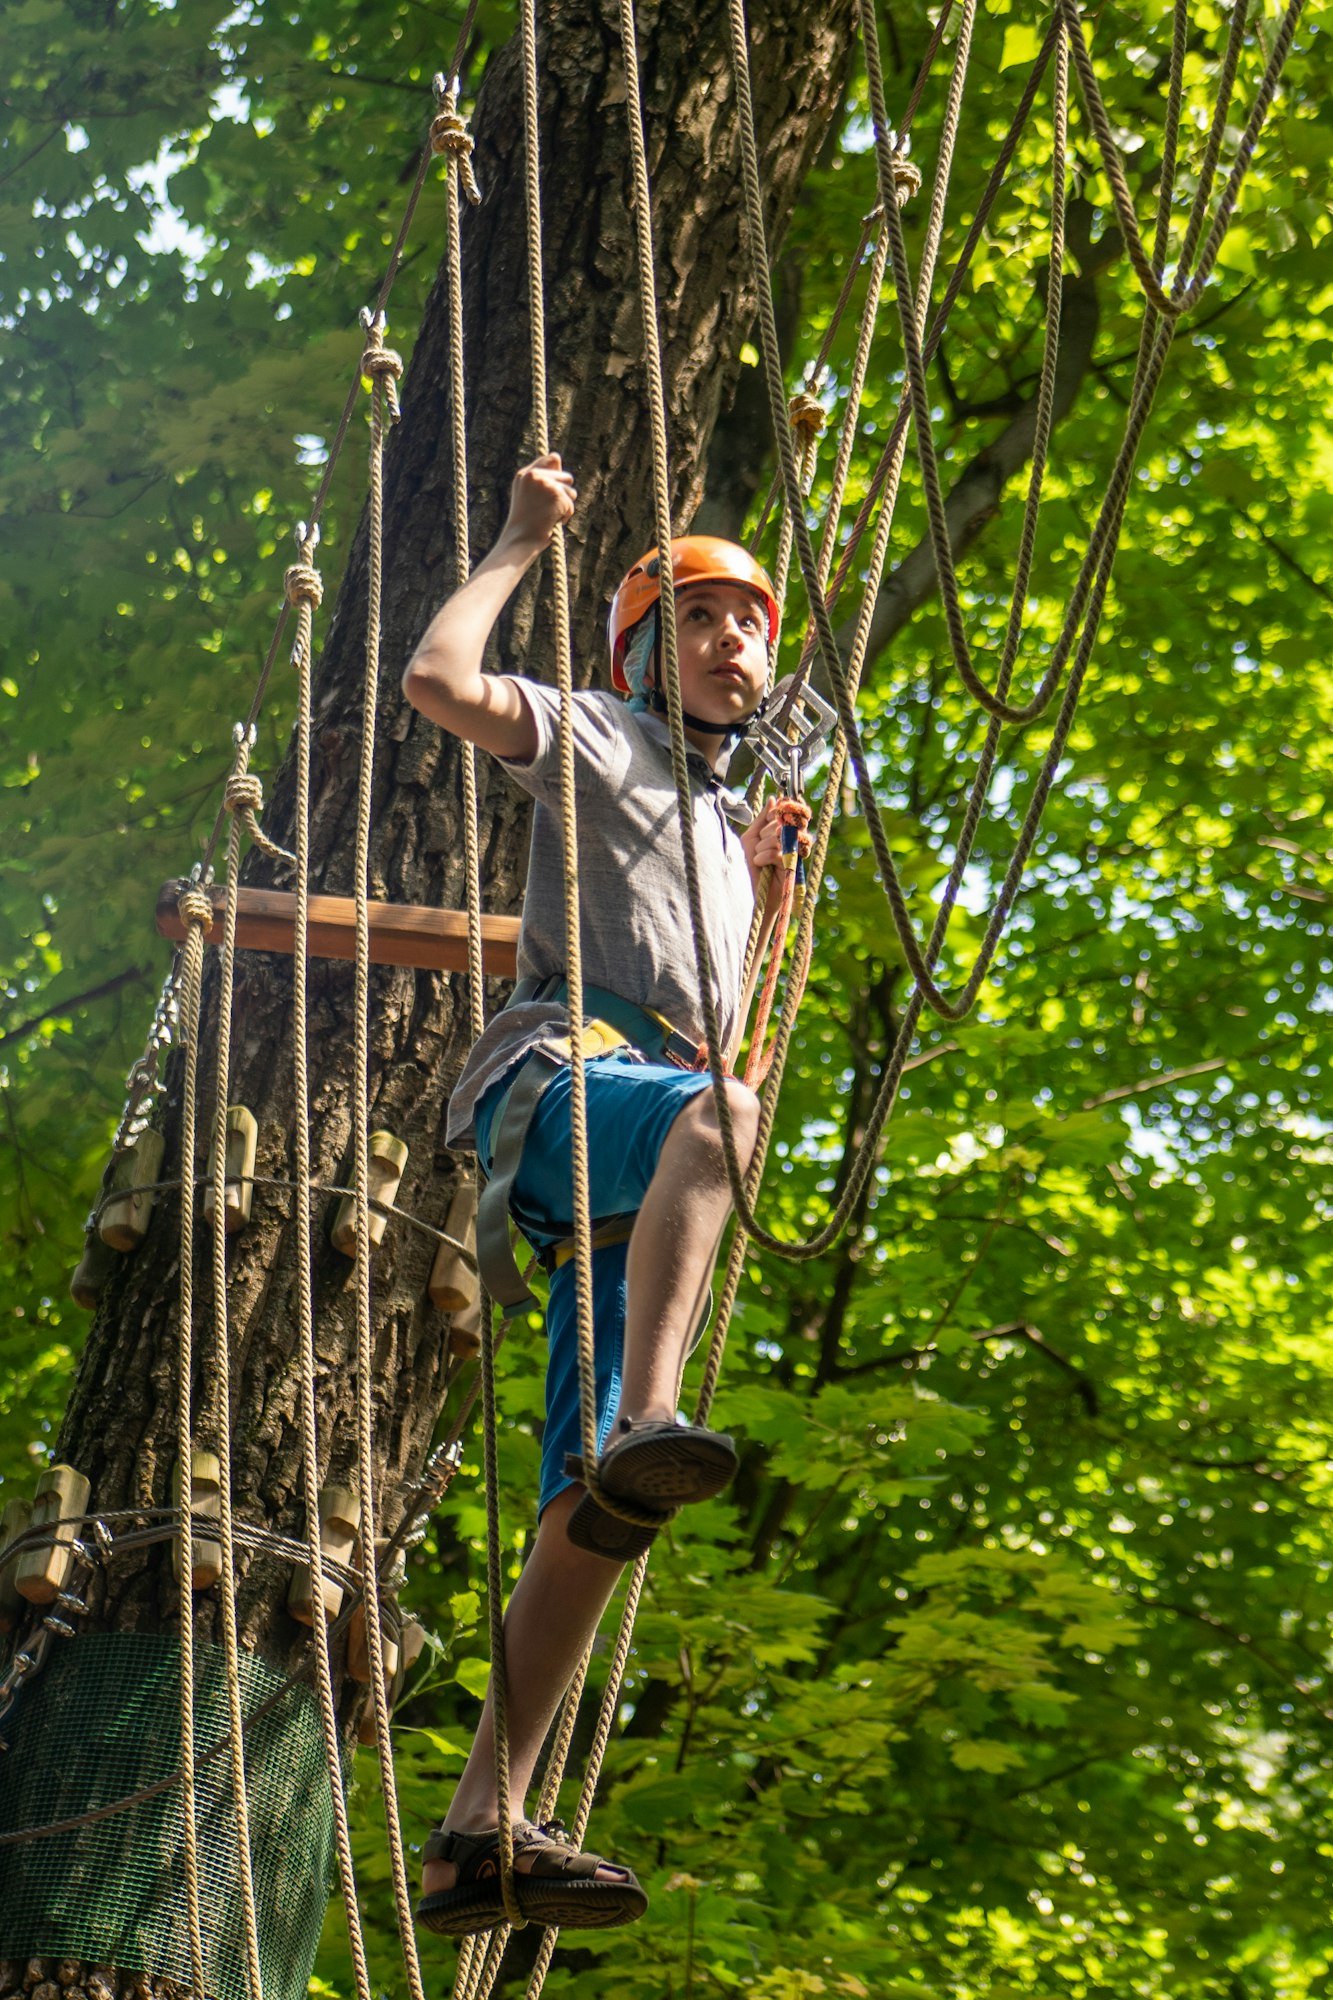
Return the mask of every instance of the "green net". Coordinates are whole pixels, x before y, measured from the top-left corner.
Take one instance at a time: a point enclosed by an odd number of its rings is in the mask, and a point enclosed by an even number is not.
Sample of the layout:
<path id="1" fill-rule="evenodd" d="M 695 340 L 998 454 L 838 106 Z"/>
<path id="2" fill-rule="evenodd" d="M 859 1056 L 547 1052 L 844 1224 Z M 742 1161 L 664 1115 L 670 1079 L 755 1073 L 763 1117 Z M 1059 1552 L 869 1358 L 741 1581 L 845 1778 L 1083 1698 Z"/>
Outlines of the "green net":
<path id="1" fill-rule="evenodd" d="M 93 1635 L 58 1647 L 5 1723 L 8 1753 L 0 1758 L 0 1958 L 69 1957 L 192 1983 L 182 1852 L 182 1799 L 178 1784 L 93 1824 L 58 1834 L 3 1845 L 5 1833 L 50 1825 L 114 1802 L 177 1771 L 179 1763 L 178 1647 L 174 1639 L 132 1634 Z M 318 1707 L 311 1689 L 292 1687 L 245 1728 L 245 1759 L 265 2000 L 303 2000 L 329 1894 L 333 1853 L 332 1811 Z M 196 1652 L 196 1795 L 206 1993 L 218 2000 L 248 2000 L 229 1750 L 207 1757 L 229 1730 L 222 1649 L 208 1645 Z M 281 1676 L 249 1654 L 240 1660 L 242 1708 L 249 1718 L 281 1684 Z"/>

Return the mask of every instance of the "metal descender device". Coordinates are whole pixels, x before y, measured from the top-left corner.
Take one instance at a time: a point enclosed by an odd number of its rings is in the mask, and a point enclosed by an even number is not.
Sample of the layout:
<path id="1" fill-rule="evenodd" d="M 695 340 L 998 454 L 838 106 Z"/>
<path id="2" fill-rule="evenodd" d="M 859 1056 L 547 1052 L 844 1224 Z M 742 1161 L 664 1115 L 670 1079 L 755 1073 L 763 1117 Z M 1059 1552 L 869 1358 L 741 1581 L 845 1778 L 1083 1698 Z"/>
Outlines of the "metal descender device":
<path id="1" fill-rule="evenodd" d="M 806 681 L 791 699 L 797 676 L 790 674 L 772 688 L 762 715 L 752 723 L 747 738 L 756 758 L 785 796 L 794 799 L 802 797 L 806 778 L 820 756 L 837 721 L 837 710 Z M 804 868 L 799 856 L 797 827 L 783 827 L 782 841 L 783 855 L 797 854 L 797 884 L 804 884 Z"/>

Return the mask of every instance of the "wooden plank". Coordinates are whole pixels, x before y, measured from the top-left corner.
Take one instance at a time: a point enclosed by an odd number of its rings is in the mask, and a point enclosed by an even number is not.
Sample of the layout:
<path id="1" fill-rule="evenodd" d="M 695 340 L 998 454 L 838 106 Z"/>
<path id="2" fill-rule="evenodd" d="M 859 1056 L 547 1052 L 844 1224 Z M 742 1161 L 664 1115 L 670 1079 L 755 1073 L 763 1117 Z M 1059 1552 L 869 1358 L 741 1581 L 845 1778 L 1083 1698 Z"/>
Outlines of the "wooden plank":
<path id="1" fill-rule="evenodd" d="M 369 906 L 370 961 L 439 971 L 467 971 L 467 924 L 465 912 L 429 907 L 371 902 Z M 238 890 L 237 943 L 246 950 L 294 953 L 296 897 L 292 892 L 244 887 Z M 351 961 L 355 955 L 355 906 L 352 898 L 312 893 L 309 899 L 308 956 Z M 488 976 L 515 979 L 519 920 L 510 916 L 482 915 L 483 966 Z M 156 927 L 162 936 L 179 941 L 186 933 L 176 905 L 185 884 L 177 879 L 163 884 L 156 903 Z M 219 943 L 225 918 L 226 890 L 220 885 L 210 888 L 215 920 L 210 942 Z"/>

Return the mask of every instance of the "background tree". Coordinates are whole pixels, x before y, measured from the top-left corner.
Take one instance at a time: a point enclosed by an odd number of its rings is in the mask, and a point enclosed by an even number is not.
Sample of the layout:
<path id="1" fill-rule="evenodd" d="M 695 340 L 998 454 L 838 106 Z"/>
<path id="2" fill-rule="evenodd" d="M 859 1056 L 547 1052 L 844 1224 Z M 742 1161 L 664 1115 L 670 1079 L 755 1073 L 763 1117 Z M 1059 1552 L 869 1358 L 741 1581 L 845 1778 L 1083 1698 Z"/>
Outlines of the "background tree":
<path id="1" fill-rule="evenodd" d="M 1327 1969 L 1322 1082 L 1328 337 L 1319 322 L 1327 35 L 1309 25 L 1222 270 L 1173 357 L 1141 464 L 1106 642 L 1010 942 L 980 1013 L 910 1083 L 852 1239 L 812 1270 L 756 1265 L 728 1363 L 725 1420 L 747 1439 L 743 1481 L 657 1560 L 603 1831 L 650 1858 L 659 1842 L 655 1916 L 642 1934 L 590 1945 L 628 1992 L 1316 1992 Z M 16 359 L 6 382 L 5 1044 L 12 1316 L 3 1451 L 11 1477 L 43 1453 L 78 1342 L 62 1274 L 159 963 L 149 900 L 209 824 L 275 573 L 355 335 L 331 336 L 372 293 L 425 87 L 451 34 L 426 9 L 378 3 L 311 7 L 300 21 L 218 7 L 22 16 L 2 188 Z M 649 524 L 614 35 L 598 14 L 564 13 L 544 49 L 555 430 L 584 494 L 574 549 L 584 679 L 594 673 L 599 601 Z M 694 509 L 709 451 L 731 522 L 764 480 L 718 22 L 644 20 L 680 519 Z M 794 372 L 824 324 L 874 184 L 842 17 L 770 24 L 756 47 Z M 844 819 L 770 1198 L 809 1227 L 864 1112 L 906 983 L 868 876 L 863 827 Z M 889 824 L 925 911 L 948 856 L 977 726 L 947 672 L 906 501 L 866 705 Z M 957 487 L 1003 457 L 1034 386 L 1049 135 L 1040 118 L 962 301 L 938 373 L 947 477 Z M 1123 407 L 1138 312 L 1092 152 L 1079 140 L 1079 233 L 1065 291 L 1080 316 L 1036 578 L 1032 630 L 1047 642 L 1083 544 Z M 466 247 L 478 545 L 497 524 L 527 419 L 511 56 L 488 67 L 475 125 L 487 197 Z M 168 1218 L 125 1274 L 94 1332 L 62 1442 L 103 1503 L 134 1490 L 170 1375 L 152 1371 L 171 1296 Z M 477 1685 L 477 1494 L 460 1480 L 408 1593 L 443 1643 L 398 1718 L 409 1824 L 423 1831 L 465 1737 Z M 438 305 L 428 303 L 394 455 L 387 680 L 448 586 Z M 452 992 L 404 974 L 378 988 L 380 1111 L 414 1142 L 408 1205 L 439 1213 L 448 1164 L 434 1159 L 443 1098 L 461 1049 Z M 245 1241 L 233 1291 L 245 1361 L 239 1501 L 294 1523 L 294 1459 L 272 1449 L 290 1348 L 283 1291 L 266 1277 L 286 1224 L 276 1202 Z M 378 868 L 386 894 L 458 903 L 456 780 L 446 746 L 386 714 Z M 433 1420 L 440 1328 L 418 1306 L 422 1254 L 406 1237 L 378 1267 L 397 1418 L 383 1429 L 387 1490 L 420 1455 Z M 316 830 L 327 886 L 341 888 L 362 557 L 349 537 L 348 577 L 321 667 L 323 787 Z M 1156 167 L 1165 25 L 1156 9 L 1107 7 L 1095 46 L 1146 201 Z M 954 215 L 973 204 L 1034 47 L 1031 22 L 996 5 L 981 26 Z M 287 1117 L 282 968 L 254 961 L 237 1095 L 261 1108 L 267 1159 L 281 1156 Z M 507 1515 L 518 1547 L 534 1439 L 532 1355 L 513 1344 L 505 1387 Z M 983 643 L 999 633 L 1012 535 L 994 482 L 965 580 Z M 1041 735 L 1009 746 L 968 898 L 979 911 L 1003 860 Z M 513 907 L 521 810 L 489 779 L 491 907 Z M 151 1563 L 125 1579 L 113 1616 L 155 1625 L 171 1615 L 171 1585 Z M 924 9 L 885 17 L 901 103 L 928 32 Z M 336 1168 L 347 1130 L 336 1057 L 321 1082 L 320 1167 Z M 270 1617 L 275 1578 L 256 1564 L 247 1581 L 248 1632 L 281 1652 L 291 1631 Z M 869 454 L 898 394 L 886 340 L 863 417 Z M 1205 94 L 1222 22 L 1193 19 L 1190 85 Z M 508 664 L 537 656 L 544 612 L 525 605 L 504 637 Z M 165 180 L 193 235 L 145 240 Z M 340 1022 L 346 975 L 317 974 L 317 1034 Z M 321 1329 L 342 1324 L 336 1271 L 322 1271 Z M 408 269 L 398 346 L 434 259 Z M 914 150 L 928 167 L 939 92 L 920 111 Z M 342 1990 L 335 1918 L 320 1976 Z"/>

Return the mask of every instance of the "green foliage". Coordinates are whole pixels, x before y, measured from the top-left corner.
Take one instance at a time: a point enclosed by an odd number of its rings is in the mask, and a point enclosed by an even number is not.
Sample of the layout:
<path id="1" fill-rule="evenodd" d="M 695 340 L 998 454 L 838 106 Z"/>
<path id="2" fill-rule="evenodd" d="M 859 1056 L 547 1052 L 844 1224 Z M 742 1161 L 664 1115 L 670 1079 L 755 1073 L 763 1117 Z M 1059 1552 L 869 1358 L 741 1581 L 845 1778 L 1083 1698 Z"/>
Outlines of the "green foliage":
<path id="1" fill-rule="evenodd" d="M 814 1267 L 756 1262 L 738 1314 L 718 1411 L 742 1441 L 742 1479 L 655 1557 L 594 1839 L 635 1861 L 654 1898 L 644 1927 L 560 1954 L 552 1993 L 981 2000 L 1140 1993 L 1156 2000 L 1304 2000 L 1328 1987 L 1330 1935 L 1328 1364 L 1327 832 L 1330 389 L 1325 171 L 1333 94 L 1327 31 L 1312 10 L 1218 275 L 1174 351 L 1142 455 L 1102 643 L 1005 949 L 970 1021 L 926 1037 L 853 1238 Z M 64 1282 L 164 957 L 150 931 L 155 883 L 186 868 L 212 821 L 232 718 L 245 710 L 294 522 L 337 404 L 453 23 L 408 0 L 313 0 L 309 8 L 24 3 L 5 14 L 10 113 L 0 184 L 10 358 L 0 389 L 4 457 L 0 1095 L 0 1470 L 22 1477 L 59 1407 L 81 1334 Z M 906 987 L 859 818 L 837 824 L 814 976 L 765 1200 L 775 1227 L 815 1227 L 866 1110 Z M 955 839 L 980 732 L 932 604 L 874 665 L 863 702 L 886 821 L 924 930 Z M 944 478 L 955 480 L 1030 393 L 1039 352 L 1050 133 L 1040 110 L 945 340 L 939 430 Z M 437 1634 L 396 1717 L 405 1826 L 416 1841 L 442 1809 L 482 1692 L 479 1465 L 465 1464 L 412 1571 L 408 1597 Z M 1019 685 L 1039 679 L 1103 489 L 1136 343 L 1139 304 L 1124 258 L 1100 272 L 1095 361 L 1055 439 Z M 874 186 L 863 103 L 853 88 L 843 142 L 812 177 L 785 253 L 803 305 L 795 373 L 824 330 Z M 1146 215 L 1159 151 L 1165 6 L 1099 9 L 1093 47 Z M 984 8 L 952 214 L 968 218 L 1031 59 L 1032 9 Z M 944 968 L 956 980 L 972 958 L 1047 736 L 1041 725 L 1007 740 Z M 1014 495 L 964 568 L 965 612 L 982 671 L 999 656 L 1017 528 Z M 505 1512 L 516 1569 L 533 1482 L 533 1348 L 505 1348 Z M 354 1814 L 377 1986 L 399 1984 L 377 1796 L 362 1754 Z M 885 332 L 867 390 L 853 501 L 897 403 L 900 360 Z M 1089 243 L 1111 227 L 1106 189 L 1082 124 L 1074 148 Z M 1227 15 L 1194 9 L 1189 90 L 1206 99 Z M 917 6 L 893 9 L 899 104 L 927 29 Z M 404 346 L 431 274 L 424 253 L 407 265 L 393 339 Z M 326 1928 L 318 1991 L 351 1990 L 338 1910 Z M 322 562 L 335 582 L 356 475 L 334 495 Z M 908 469 L 893 559 L 922 532 L 921 496 Z M 941 93 L 928 93 L 913 134 L 918 159 L 933 160 Z M 272 763 L 287 723 L 280 686 L 255 761 Z M 440 240 L 437 190 L 417 240 Z"/>

